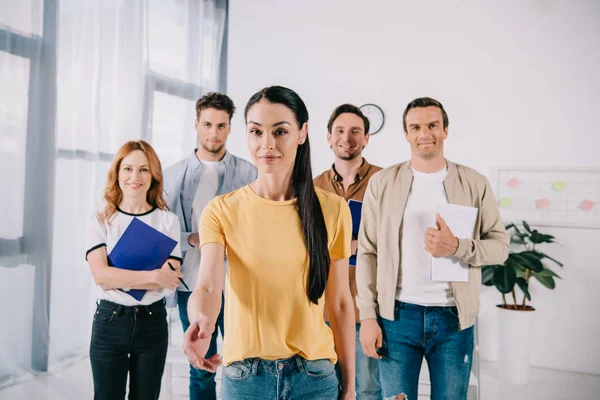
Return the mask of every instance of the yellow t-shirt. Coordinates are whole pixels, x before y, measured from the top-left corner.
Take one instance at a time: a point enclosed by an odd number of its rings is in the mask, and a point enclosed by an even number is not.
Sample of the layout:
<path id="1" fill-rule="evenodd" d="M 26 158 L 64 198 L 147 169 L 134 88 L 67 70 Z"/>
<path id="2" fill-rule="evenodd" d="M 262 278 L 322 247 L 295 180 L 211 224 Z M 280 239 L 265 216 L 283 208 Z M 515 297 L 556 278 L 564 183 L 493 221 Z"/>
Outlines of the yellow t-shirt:
<path id="1" fill-rule="evenodd" d="M 309 259 L 296 206 L 296 199 L 278 202 L 265 199 L 256 194 L 248 185 L 231 193 L 214 198 L 204 209 L 200 222 L 200 234 L 201 246 L 207 243 L 220 243 L 227 248 L 228 262 L 225 284 L 225 301 L 223 358 L 226 365 L 239 360 L 256 357 L 269 360 L 282 359 L 297 355 L 309 360 L 330 359 L 333 363 L 337 362 L 332 332 L 323 320 L 324 295 L 317 305 L 309 302 L 306 293 Z M 352 225 L 349 207 L 343 198 L 315 187 L 323 212 L 328 234 L 328 246 L 331 259 L 347 259 L 350 255 Z"/>

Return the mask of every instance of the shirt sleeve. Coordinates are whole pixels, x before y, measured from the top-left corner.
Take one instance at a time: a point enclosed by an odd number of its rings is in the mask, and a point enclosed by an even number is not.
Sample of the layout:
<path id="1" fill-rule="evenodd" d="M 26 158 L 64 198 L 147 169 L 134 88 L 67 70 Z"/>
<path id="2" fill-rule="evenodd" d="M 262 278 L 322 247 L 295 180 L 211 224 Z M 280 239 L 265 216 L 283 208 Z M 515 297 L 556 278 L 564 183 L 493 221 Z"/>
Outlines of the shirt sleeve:
<path id="1" fill-rule="evenodd" d="M 169 258 L 177 260 L 181 263 L 182 261 L 181 251 L 180 234 L 180 226 L 179 221 L 177 215 L 171 212 L 167 211 L 167 213 L 169 220 L 167 227 L 168 232 L 164 233 L 177 242 L 177 244 L 171 253 Z"/>
<path id="2" fill-rule="evenodd" d="M 89 253 L 101 247 L 106 246 L 107 231 L 106 230 L 106 224 L 98 219 L 97 213 L 94 213 L 87 218 L 86 223 L 85 250 L 86 249 L 85 257 L 86 261 Z"/>
<path id="3" fill-rule="evenodd" d="M 226 239 L 225 234 L 221 220 L 222 216 L 222 209 L 220 206 L 218 197 L 211 200 L 206 206 L 201 214 L 199 227 L 200 245 L 200 249 L 204 244 L 211 243 L 218 243 L 226 247 Z"/>
<path id="4" fill-rule="evenodd" d="M 348 205 L 341 197 L 338 204 L 340 204 L 335 231 L 332 242 L 330 245 L 329 251 L 331 259 L 342 259 L 349 258 L 351 254 L 352 226 L 352 220 L 350 210 Z"/>

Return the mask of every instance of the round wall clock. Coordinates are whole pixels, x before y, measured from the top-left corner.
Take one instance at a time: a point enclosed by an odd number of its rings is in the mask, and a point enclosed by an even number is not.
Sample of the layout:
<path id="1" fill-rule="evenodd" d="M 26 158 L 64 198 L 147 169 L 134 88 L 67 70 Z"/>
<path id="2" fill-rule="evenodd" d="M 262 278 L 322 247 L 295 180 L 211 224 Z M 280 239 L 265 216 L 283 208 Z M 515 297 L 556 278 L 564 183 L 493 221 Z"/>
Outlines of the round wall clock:
<path id="1" fill-rule="evenodd" d="M 369 120 L 370 124 L 370 130 L 369 134 L 372 135 L 377 134 L 382 128 L 384 124 L 385 119 L 384 114 L 381 108 L 374 104 L 368 103 L 361 106 L 360 109 L 363 113 Z"/>

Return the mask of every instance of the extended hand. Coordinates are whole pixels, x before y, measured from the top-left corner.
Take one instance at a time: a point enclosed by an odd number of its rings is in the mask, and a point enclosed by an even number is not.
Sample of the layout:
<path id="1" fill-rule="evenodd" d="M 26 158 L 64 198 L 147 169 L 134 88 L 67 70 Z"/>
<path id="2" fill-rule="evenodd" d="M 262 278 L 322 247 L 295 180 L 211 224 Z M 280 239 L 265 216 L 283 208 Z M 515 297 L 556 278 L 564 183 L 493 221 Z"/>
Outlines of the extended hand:
<path id="1" fill-rule="evenodd" d="M 428 228 L 425 235 L 425 250 L 436 257 L 444 257 L 451 256 L 455 254 L 459 244 L 458 238 L 453 235 L 448 226 L 438 212 L 436 215 L 436 224 L 438 229 Z"/>
<path id="2" fill-rule="evenodd" d="M 185 332 L 183 349 L 191 365 L 198 369 L 202 369 L 210 372 L 215 373 L 217 368 L 222 364 L 222 359 L 219 354 L 215 354 L 211 358 L 207 359 L 205 357 L 210 345 L 212 334 L 214 330 L 208 329 L 204 323 L 198 321 L 196 322 L 192 322 L 189 327 Z"/>

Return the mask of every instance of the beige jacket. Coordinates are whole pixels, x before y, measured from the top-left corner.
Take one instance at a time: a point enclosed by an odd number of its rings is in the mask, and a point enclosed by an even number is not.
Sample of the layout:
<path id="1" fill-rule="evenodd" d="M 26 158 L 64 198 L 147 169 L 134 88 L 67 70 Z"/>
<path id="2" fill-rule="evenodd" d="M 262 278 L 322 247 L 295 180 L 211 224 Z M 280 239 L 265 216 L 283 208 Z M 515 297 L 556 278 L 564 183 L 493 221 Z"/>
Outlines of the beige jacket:
<path id="1" fill-rule="evenodd" d="M 385 319 L 394 320 L 395 298 L 398 280 L 401 269 L 401 243 L 403 215 L 413 179 L 409 161 L 382 170 L 371 177 L 364 197 L 360 230 L 356 276 L 358 292 L 357 301 L 361 320 L 375 318 L 378 314 Z M 470 265 L 468 283 L 453 282 L 451 285 L 459 315 L 460 329 L 465 329 L 473 325 L 479 311 L 480 301 L 481 265 L 501 264 L 507 259 L 509 250 L 509 239 L 500 216 L 496 200 L 486 177 L 467 167 L 447 161 L 448 170 L 444 183 L 445 192 L 449 203 L 453 204 L 476 207 L 479 211 L 473 239 L 459 239 L 459 245 L 455 257 Z"/>

